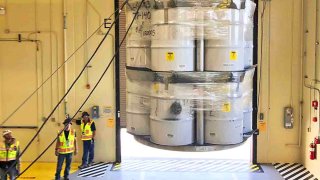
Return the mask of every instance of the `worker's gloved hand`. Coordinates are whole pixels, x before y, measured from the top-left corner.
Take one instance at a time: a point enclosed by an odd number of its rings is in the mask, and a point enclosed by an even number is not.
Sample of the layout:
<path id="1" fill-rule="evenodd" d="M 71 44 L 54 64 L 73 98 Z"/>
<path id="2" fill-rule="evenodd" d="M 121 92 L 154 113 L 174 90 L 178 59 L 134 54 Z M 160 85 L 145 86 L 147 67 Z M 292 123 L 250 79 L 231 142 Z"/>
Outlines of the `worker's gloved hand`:
<path id="1" fill-rule="evenodd" d="M 58 156 L 59 154 L 58 150 L 55 150 L 55 155 Z"/>

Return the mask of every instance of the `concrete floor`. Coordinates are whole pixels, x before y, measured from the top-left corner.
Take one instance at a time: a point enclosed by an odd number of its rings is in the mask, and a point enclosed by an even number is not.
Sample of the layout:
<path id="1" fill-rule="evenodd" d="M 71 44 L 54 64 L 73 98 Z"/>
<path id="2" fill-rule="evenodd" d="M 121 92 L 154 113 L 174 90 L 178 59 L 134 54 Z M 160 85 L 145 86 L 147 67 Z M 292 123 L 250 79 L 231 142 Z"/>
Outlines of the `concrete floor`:
<path id="1" fill-rule="evenodd" d="M 262 165 L 263 173 L 252 173 L 248 172 L 242 173 L 218 172 L 180 172 L 182 171 L 176 172 L 171 171 L 169 172 L 143 171 L 127 171 L 123 170 L 117 171 L 111 171 L 111 165 L 108 169 L 104 177 L 97 178 L 93 178 L 99 180 L 138 180 L 175 180 L 179 179 L 188 180 L 242 180 L 284 180 L 272 165 Z M 76 172 L 70 176 L 70 179 L 82 179 L 86 180 L 93 179 L 92 177 L 84 178 L 78 177 L 78 172 Z"/>
<path id="2" fill-rule="evenodd" d="M 175 180 L 179 179 L 188 180 L 211 180 L 215 179 L 220 180 L 281 180 L 283 179 L 276 169 L 271 165 L 262 165 L 263 172 L 251 172 L 250 166 L 251 164 L 251 145 L 252 141 L 250 140 L 240 147 L 222 151 L 208 152 L 180 152 L 157 149 L 143 145 L 134 140 L 133 136 L 127 133 L 125 129 L 121 129 L 121 134 L 122 160 L 121 167 L 117 170 L 113 170 L 111 165 L 107 167 L 106 172 L 103 177 L 95 177 L 94 179 L 115 180 Z M 79 173 L 84 174 L 78 171 L 70 176 L 70 179 L 93 179 L 92 177 L 79 177 Z M 95 167 L 91 170 L 87 170 L 89 174 L 95 175 L 94 170 L 96 169 L 101 170 L 97 167 Z M 234 167 L 238 164 L 243 165 L 242 167 Z M 242 171 L 235 171 L 235 169 L 242 169 Z M 225 168 L 220 167 L 225 166 Z"/>

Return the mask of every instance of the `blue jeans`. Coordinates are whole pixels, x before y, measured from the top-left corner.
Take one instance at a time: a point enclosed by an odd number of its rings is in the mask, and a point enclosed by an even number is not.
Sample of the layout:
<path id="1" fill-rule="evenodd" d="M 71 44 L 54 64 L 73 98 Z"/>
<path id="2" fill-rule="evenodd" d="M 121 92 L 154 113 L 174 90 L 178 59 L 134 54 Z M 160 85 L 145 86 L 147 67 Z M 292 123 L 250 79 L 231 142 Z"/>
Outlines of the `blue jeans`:
<path id="1" fill-rule="evenodd" d="M 0 172 L 1 180 L 7 180 L 7 175 L 11 176 L 10 177 L 10 180 L 14 180 L 16 177 L 17 173 L 17 169 L 14 167 L 9 170 L 5 175 L 5 173 L 9 168 L 9 167 L 7 168 L 0 168 Z"/>
<path id="2" fill-rule="evenodd" d="M 94 141 L 90 140 L 84 140 L 83 143 L 83 152 L 82 161 L 82 165 L 87 165 L 88 163 L 92 163 L 94 158 Z"/>
<path id="3" fill-rule="evenodd" d="M 59 154 L 58 157 L 57 170 L 56 168 L 55 180 L 60 180 L 60 175 L 62 168 L 62 164 L 63 166 L 64 159 L 66 159 L 66 164 L 64 172 L 64 178 L 68 178 L 71 164 L 72 160 L 72 154 L 74 153 L 68 153 L 66 154 Z"/>

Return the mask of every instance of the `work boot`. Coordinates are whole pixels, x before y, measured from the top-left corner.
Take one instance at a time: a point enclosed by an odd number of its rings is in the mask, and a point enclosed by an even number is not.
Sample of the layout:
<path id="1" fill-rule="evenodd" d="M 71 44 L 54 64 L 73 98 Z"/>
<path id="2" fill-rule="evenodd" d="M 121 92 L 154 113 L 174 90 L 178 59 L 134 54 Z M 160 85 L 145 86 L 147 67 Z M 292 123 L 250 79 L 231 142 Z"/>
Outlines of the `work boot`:
<path id="1" fill-rule="evenodd" d="M 88 165 L 82 165 L 78 166 L 79 169 L 83 169 L 88 167 Z"/>
<path id="2" fill-rule="evenodd" d="M 93 163 L 95 162 L 92 162 L 88 163 L 88 165 L 89 167 L 95 164 Z"/>

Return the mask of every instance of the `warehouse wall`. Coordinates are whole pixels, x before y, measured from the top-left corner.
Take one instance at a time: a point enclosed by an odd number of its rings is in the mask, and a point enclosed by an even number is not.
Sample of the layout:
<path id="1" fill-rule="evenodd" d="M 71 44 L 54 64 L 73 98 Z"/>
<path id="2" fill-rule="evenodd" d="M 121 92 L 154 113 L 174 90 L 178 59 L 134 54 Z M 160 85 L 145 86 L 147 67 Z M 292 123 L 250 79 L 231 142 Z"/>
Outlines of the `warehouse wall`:
<path id="1" fill-rule="evenodd" d="M 258 113 L 263 113 L 264 119 L 258 121 L 258 127 L 260 130 L 260 134 L 258 137 L 258 162 L 266 163 L 283 162 L 300 162 L 299 131 L 299 108 L 301 92 L 301 77 L 300 68 L 301 44 L 300 40 L 301 36 L 301 0 L 272 0 L 270 1 L 259 1 L 259 15 L 260 19 L 259 28 L 259 59 L 261 68 L 260 95 L 260 108 Z M 293 129 L 285 129 L 283 119 L 285 106 L 291 106 L 294 110 L 294 125 Z M 263 18 L 260 17 L 263 12 L 265 6 Z"/>
<path id="2" fill-rule="evenodd" d="M 304 55 L 302 58 L 304 73 L 308 78 L 305 82 L 318 88 L 320 88 L 319 83 L 316 83 L 310 79 L 320 79 L 319 73 L 320 73 L 319 54 L 316 58 L 316 50 L 318 55 L 320 52 L 319 43 L 316 48 L 316 42 L 320 42 L 316 38 L 316 33 L 318 33 L 318 37 L 320 37 L 320 27 L 316 28 L 316 16 L 320 19 L 319 10 L 317 16 L 316 13 L 316 1 L 304 1 L 304 5 L 302 6 L 304 10 L 304 22 L 302 28 L 304 28 L 303 35 L 303 43 L 302 43 Z M 303 93 L 304 100 L 303 113 L 304 117 L 303 122 L 303 126 L 302 130 L 303 135 L 302 142 L 302 160 L 305 165 L 316 177 L 320 177 L 320 168 L 319 170 L 320 162 L 319 158 L 320 156 L 319 150 L 320 148 L 319 144 L 317 147 L 317 160 L 309 160 L 309 146 L 316 136 L 319 136 L 319 110 L 313 110 L 310 103 L 314 100 L 319 100 L 318 92 L 309 89 L 304 86 Z M 318 122 L 312 122 L 312 117 L 318 117 Z"/>
<path id="3" fill-rule="evenodd" d="M 113 12 L 113 0 L 97 0 L 93 1 L 87 0 L 0 0 L 0 6 L 6 9 L 5 15 L 0 15 L 0 123 L 32 92 L 44 81 L 49 77 L 51 73 L 61 65 L 66 57 L 70 56 L 85 40 L 90 35 L 99 27 L 105 17 Z M 3 126 L 40 126 L 56 104 L 65 92 L 65 88 L 69 88 L 72 83 L 100 41 L 107 30 L 102 27 L 85 46 L 76 53 L 67 64 L 65 74 L 62 68 L 12 117 Z M 66 102 L 62 103 L 50 119 L 31 147 L 21 159 L 28 161 L 33 160 L 55 138 L 57 131 L 62 128 L 61 124 L 64 119 L 64 112 L 73 115 L 91 90 L 103 71 L 113 54 L 113 39 L 110 35 L 102 45 L 101 49 L 85 71 L 74 88 L 67 97 Z M 112 65 L 97 90 L 82 109 L 90 112 L 90 108 L 97 104 L 100 108 L 100 118 L 96 120 L 97 129 L 96 148 L 96 161 L 113 161 L 115 157 L 115 151 L 114 96 L 114 69 Z M 20 140 L 22 149 L 35 133 L 35 129 L 12 129 L 14 136 Z M 55 161 L 54 146 L 43 156 L 42 161 Z M 66 46 L 64 46 L 63 14 L 67 15 L 66 24 Z M 81 142 L 79 146 L 80 152 L 76 159 L 81 161 Z M 21 34 L 23 42 L 17 42 L 18 34 Z M 77 130 L 79 138 L 80 134 L 79 127 L 74 126 Z M 80 113 L 76 117 L 80 117 Z"/>

